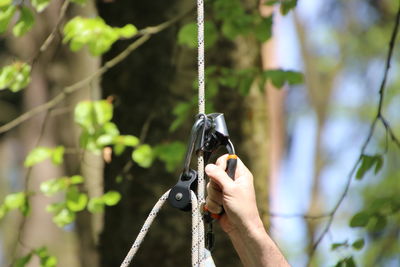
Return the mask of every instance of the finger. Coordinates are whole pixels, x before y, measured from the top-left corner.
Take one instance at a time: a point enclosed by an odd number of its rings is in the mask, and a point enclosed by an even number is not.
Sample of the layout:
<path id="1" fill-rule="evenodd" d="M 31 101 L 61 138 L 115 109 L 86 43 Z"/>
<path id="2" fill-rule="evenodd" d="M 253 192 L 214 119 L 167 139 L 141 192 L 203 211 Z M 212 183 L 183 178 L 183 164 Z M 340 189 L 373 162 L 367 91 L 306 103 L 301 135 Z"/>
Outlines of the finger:
<path id="1" fill-rule="evenodd" d="M 213 164 L 208 164 L 205 169 L 206 172 L 209 177 L 220 186 L 220 187 L 223 191 L 225 187 L 226 188 L 232 185 L 233 181 L 226 173 L 225 170 Z"/>
<path id="2" fill-rule="evenodd" d="M 222 192 L 222 189 L 221 188 L 217 183 L 210 179 L 210 180 L 207 186 L 210 186 L 214 189 L 220 192 Z"/>
<path id="3" fill-rule="evenodd" d="M 223 207 L 208 197 L 206 199 L 206 206 L 209 212 L 210 211 L 212 213 L 217 214 L 221 213 L 223 209 L 221 208 Z"/>
<path id="4" fill-rule="evenodd" d="M 218 166 L 225 170 L 226 170 L 227 166 L 227 164 L 228 154 L 226 154 L 222 156 L 217 159 L 216 164 Z"/>
<path id="5" fill-rule="evenodd" d="M 207 185 L 207 197 L 209 198 L 218 204 L 221 205 L 223 204 L 223 195 L 221 191 L 217 191 L 209 182 Z"/>

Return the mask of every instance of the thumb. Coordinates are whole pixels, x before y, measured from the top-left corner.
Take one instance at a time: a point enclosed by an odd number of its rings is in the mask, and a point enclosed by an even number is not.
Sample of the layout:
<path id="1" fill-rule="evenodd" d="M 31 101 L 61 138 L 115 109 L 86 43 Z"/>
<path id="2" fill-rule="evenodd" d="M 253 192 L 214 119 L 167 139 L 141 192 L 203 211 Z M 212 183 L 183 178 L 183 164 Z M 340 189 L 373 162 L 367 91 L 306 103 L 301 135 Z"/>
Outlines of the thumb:
<path id="1" fill-rule="evenodd" d="M 205 169 L 207 175 L 215 182 L 219 185 L 222 190 L 228 186 L 230 186 L 233 181 L 227 174 L 223 169 L 213 164 L 208 164 Z"/>

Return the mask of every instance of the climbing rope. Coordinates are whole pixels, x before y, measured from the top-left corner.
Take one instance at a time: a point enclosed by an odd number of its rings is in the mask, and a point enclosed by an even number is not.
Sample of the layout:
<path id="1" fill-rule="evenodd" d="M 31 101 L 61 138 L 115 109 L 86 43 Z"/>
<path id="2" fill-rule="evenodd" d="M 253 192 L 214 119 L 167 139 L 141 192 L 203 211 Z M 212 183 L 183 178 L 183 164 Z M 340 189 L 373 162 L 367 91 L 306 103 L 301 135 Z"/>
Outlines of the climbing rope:
<path id="1" fill-rule="evenodd" d="M 198 44 L 198 104 L 199 114 L 205 114 L 205 76 L 204 39 L 204 0 L 197 0 L 197 10 Z M 197 219 L 200 223 L 202 229 L 197 233 L 199 234 L 198 241 L 198 250 L 197 252 L 200 259 L 200 267 L 204 266 L 202 260 L 205 254 L 204 226 L 203 218 L 201 212 L 201 207 L 205 204 L 204 192 L 205 188 L 204 169 L 204 157 L 201 151 L 198 158 L 198 185 L 197 189 L 198 203 L 198 207 L 194 215 L 198 217 Z M 194 205 L 192 201 L 192 206 Z"/>
<path id="2" fill-rule="evenodd" d="M 192 212 L 192 266 L 204 266 L 203 262 L 207 262 L 207 266 L 215 266 L 210 253 L 205 251 L 203 244 L 204 244 L 204 225 L 201 218 L 199 209 L 199 204 L 195 193 L 191 190 Z M 128 267 L 143 241 L 151 225 L 161 209 L 168 197 L 170 190 L 167 190 L 157 202 L 151 211 L 147 218 L 131 248 L 125 258 L 120 267 Z M 203 251 L 204 253 L 200 255 L 199 251 Z"/>
<path id="3" fill-rule="evenodd" d="M 204 168 L 204 158 L 202 153 L 200 152 L 198 159 L 198 178 L 197 195 L 191 190 L 192 223 L 192 266 L 194 267 L 215 266 L 211 256 L 210 252 L 205 249 L 204 224 L 202 213 L 202 208 L 205 203 L 204 193 L 205 189 Z M 198 38 L 198 102 L 199 114 L 205 114 L 205 78 L 204 39 L 204 0 L 197 0 L 197 16 Z M 153 208 L 147 218 L 130 250 L 121 265 L 121 267 L 128 267 L 133 258 L 140 246 L 157 214 L 167 199 L 170 192 L 169 189 L 158 201 Z"/>
<path id="4" fill-rule="evenodd" d="M 148 216 L 138 235 L 131 248 L 121 265 L 121 267 L 125 267 L 129 266 L 129 265 L 140 246 L 146 235 L 150 227 L 157 215 L 163 205 L 168 197 L 170 190 L 169 190 L 165 193 L 164 193 L 155 205 Z"/>

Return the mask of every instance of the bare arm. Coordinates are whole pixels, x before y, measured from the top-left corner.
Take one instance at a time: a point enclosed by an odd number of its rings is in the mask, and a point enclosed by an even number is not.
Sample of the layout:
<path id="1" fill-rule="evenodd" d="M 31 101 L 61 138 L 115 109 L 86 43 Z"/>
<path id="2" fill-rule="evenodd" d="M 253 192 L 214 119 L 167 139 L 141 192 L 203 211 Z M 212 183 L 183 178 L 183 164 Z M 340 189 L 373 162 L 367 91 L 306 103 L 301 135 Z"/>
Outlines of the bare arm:
<path id="1" fill-rule="evenodd" d="M 253 176 L 239 158 L 234 181 L 225 173 L 227 155 L 219 158 L 215 166 L 213 163 L 206 166 L 206 173 L 212 179 L 207 186 L 208 195 L 206 200 L 208 209 L 214 213 L 220 213 L 223 205 L 225 212 L 219 221 L 222 228 L 229 236 L 242 262 L 245 267 L 267 267 L 272 266 L 277 267 L 290 266 L 276 245 L 266 232 L 259 215 L 257 207 L 253 183 Z"/>

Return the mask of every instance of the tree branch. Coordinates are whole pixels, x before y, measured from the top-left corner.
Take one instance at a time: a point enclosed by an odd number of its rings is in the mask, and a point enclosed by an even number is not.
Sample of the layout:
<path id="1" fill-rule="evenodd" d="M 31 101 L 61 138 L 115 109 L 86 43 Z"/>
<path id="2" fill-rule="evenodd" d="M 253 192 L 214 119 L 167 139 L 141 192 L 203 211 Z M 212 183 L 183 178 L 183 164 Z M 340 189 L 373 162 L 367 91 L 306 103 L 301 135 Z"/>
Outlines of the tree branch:
<path id="1" fill-rule="evenodd" d="M 47 102 L 32 109 L 24 113 L 13 120 L 1 126 L 0 127 L 0 134 L 8 131 L 14 128 L 20 124 L 40 113 L 51 108 L 55 106 L 64 100 L 66 96 L 80 89 L 89 83 L 96 78 L 102 75 L 110 69 L 121 62 L 135 50 L 151 38 L 151 36 L 160 32 L 164 30 L 172 25 L 190 13 L 193 9 L 190 10 L 170 20 L 155 26 L 148 27 L 142 30 L 134 37 L 138 38 L 132 43 L 124 50 L 114 58 L 106 62 L 102 67 L 92 74 L 82 80 L 64 88 L 59 94 L 52 99 Z"/>
<path id="2" fill-rule="evenodd" d="M 400 6 L 399 4 L 396 17 L 389 44 L 389 46 L 384 73 L 380 87 L 379 92 L 379 100 L 376 115 L 371 124 L 367 137 L 362 146 L 360 155 L 356 161 L 347 177 L 347 181 L 344 189 L 337 202 L 329 214 L 329 218 L 327 223 L 324 229 L 319 237 L 314 244 L 310 253 L 310 258 L 312 258 L 316 250 L 326 234 L 328 233 L 337 212 L 348 192 L 351 184 L 352 178 L 366 151 L 366 149 L 372 137 L 376 127 L 377 122 L 381 121 L 385 127 L 386 130 L 390 135 L 395 144 L 400 148 L 400 144 L 399 140 L 395 135 L 387 120 L 383 117 L 382 112 L 387 78 L 391 64 L 391 61 L 399 28 L 400 18 Z"/>
<path id="3" fill-rule="evenodd" d="M 70 3 L 70 0 L 65 0 L 60 9 L 57 22 L 52 31 L 42 44 L 39 49 L 38 51 L 35 55 L 31 60 L 31 65 L 34 65 L 41 54 L 42 53 L 47 50 L 47 49 L 51 43 L 54 39 L 61 24 L 65 16 Z"/>

